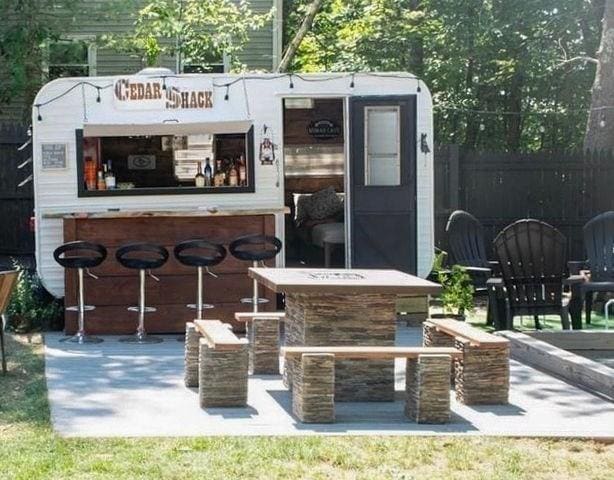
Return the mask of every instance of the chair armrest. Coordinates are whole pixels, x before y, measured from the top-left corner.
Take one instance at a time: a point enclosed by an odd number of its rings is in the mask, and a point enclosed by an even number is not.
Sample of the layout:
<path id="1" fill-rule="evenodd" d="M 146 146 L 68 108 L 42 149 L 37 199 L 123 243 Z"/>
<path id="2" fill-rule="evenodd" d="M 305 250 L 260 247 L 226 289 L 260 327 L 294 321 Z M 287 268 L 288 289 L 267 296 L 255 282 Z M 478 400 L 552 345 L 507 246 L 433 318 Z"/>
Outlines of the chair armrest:
<path id="1" fill-rule="evenodd" d="M 490 277 L 486 282 L 487 287 L 502 288 L 504 287 L 504 282 L 502 278 L 496 277 Z"/>
<path id="2" fill-rule="evenodd" d="M 563 284 L 567 286 L 571 286 L 581 284 L 587 281 L 587 278 L 583 275 L 570 275 L 568 278 L 563 281 Z"/>
<path id="3" fill-rule="evenodd" d="M 580 271 L 588 268 L 588 263 L 585 259 L 581 261 L 568 261 L 567 264 L 568 270 L 570 275 L 572 276 L 580 274 Z"/>
<path id="4" fill-rule="evenodd" d="M 490 269 L 492 268 L 484 267 L 464 266 L 462 266 L 463 270 L 468 271 L 466 272 L 485 273 L 490 274 L 492 270 Z"/>

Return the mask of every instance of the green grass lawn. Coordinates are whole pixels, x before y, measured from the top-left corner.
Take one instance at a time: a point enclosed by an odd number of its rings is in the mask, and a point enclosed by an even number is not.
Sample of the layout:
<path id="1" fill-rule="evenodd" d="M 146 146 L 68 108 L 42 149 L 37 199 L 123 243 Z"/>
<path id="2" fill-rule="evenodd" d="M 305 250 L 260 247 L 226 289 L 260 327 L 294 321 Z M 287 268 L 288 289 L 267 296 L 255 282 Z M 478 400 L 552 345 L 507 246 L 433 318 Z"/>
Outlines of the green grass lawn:
<path id="1" fill-rule="evenodd" d="M 44 365 L 40 335 L 9 337 L 8 348 L 10 373 L 4 377 L 0 376 L 0 478 L 13 480 L 56 479 L 187 479 L 192 478 L 221 479 L 250 478 L 285 479 L 303 478 L 366 479 L 553 479 L 612 479 L 614 470 L 614 446 L 588 441 L 562 441 L 529 439 L 384 437 L 242 438 L 235 437 L 130 439 L 63 439 L 54 434 L 51 428 L 43 369 Z"/>

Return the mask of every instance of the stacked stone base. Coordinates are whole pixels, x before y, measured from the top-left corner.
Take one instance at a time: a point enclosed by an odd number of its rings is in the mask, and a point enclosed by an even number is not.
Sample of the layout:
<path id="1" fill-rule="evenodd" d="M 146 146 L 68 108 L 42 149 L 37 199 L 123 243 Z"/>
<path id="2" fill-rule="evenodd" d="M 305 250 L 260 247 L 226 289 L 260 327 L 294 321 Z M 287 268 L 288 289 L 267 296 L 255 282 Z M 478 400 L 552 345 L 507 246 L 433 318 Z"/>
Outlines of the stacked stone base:
<path id="1" fill-rule="evenodd" d="M 484 404 L 507 404 L 509 400 L 509 386 L 510 382 L 509 363 L 510 350 L 508 345 L 482 347 L 472 346 L 469 340 L 457 338 L 437 330 L 436 326 L 426 321 L 423 328 L 423 345 L 427 347 L 454 347 L 463 353 L 463 357 L 454 361 L 454 368 L 451 372 L 457 400 L 462 403 L 469 405 Z"/>
<path id="2" fill-rule="evenodd" d="M 201 336 L 192 322 L 186 323 L 185 346 L 185 358 L 184 379 L 186 387 L 198 387 L 199 352 L 199 343 Z"/>
<path id="3" fill-rule="evenodd" d="M 405 413 L 407 417 L 419 423 L 436 424 L 447 423 L 450 419 L 450 383 L 451 360 L 450 355 L 423 354 L 416 359 L 407 359 L 406 366 L 406 396 Z"/>
<path id="4" fill-rule="evenodd" d="M 209 347 L 204 339 L 200 339 L 199 360 L 199 370 L 198 381 L 200 406 L 204 408 L 213 407 L 243 407 L 247 405 L 248 382 L 248 349 L 246 344 L 239 349 L 225 350 L 218 350 Z"/>
<path id="5" fill-rule="evenodd" d="M 335 421 L 334 407 L 335 367 L 334 354 L 303 354 L 299 362 L 301 366 L 293 372 L 292 404 L 293 412 L 302 423 L 331 423 Z"/>
<path id="6" fill-rule="evenodd" d="M 255 318 L 248 322 L 247 331 L 250 346 L 249 353 L 249 369 L 251 374 L 279 374 L 280 334 L 280 323 L 278 319 L 272 318 Z"/>

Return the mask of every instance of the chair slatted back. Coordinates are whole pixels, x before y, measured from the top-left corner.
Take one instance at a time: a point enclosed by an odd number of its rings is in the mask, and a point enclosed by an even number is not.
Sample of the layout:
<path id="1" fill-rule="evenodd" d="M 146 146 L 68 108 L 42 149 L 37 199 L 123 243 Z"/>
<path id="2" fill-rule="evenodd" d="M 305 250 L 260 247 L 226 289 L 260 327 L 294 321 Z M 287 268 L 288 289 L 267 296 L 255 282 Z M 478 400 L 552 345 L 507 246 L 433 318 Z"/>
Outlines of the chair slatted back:
<path id="1" fill-rule="evenodd" d="M 474 216 L 467 212 L 462 210 L 456 210 L 450 215 L 446 228 L 450 250 L 454 264 L 473 267 L 489 267 L 484 240 L 484 233 L 482 225 Z"/>
<path id="2" fill-rule="evenodd" d="M 583 229 L 584 242 L 591 273 L 591 281 L 597 282 L 610 281 L 614 281 L 614 211 L 608 211 L 597 216 L 587 222 Z"/>
<path id="3" fill-rule="evenodd" d="M 529 314 L 547 310 L 549 307 L 560 308 L 562 300 L 563 282 L 566 274 L 567 242 L 563 234 L 547 223 L 531 219 L 518 221 L 508 226 L 498 234 L 493 243 L 494 249 L 500 263 L 500 267 L 511 308 L 521 312 Z"/>
<path id="4" fill-rule="evenodd" d="M 9 304 L 12 292 L 17 280 L 18 276 L 18 271 L 5 271 L 0 273 L 0 315 L 4 315 Z"/>

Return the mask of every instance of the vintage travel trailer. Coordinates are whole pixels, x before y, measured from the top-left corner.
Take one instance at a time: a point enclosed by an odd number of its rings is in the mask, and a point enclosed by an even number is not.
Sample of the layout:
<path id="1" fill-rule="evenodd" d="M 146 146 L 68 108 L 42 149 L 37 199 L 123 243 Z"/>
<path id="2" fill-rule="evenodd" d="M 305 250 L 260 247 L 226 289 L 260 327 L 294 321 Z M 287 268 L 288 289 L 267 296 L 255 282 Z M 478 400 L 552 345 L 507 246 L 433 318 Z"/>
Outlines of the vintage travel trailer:
<path id="1" fill-rule="evenodd" d="M 55 296 L 74 296 L 74 277 L 54 261 L 53 250 L 65 241 L 80 239 L 94 240 L 109 248 L 109 259 L 97 269 L 100 279 L 86 279 L 88 292 L 99 306 L 89 322 L 94 330 L 120 333 L 134 328 L 123 328 L 124 307 L 136 298 L 136 284 L 114 261 L 113 250 L 126 241 L 148 241 L 172 248 L 181 238 L 206 237 L 225 243 L 242 234 L 263 233 L 278 236 L 285 248 L 276 260 L 277 266 L 394 268 L 425 277 L 431 269 L 434 249 L 432 100 L 427 85 L 409 73 L 235 74 L 175 74 L 165 69 L 148 69 L 131 76 L 64 78 L 47 83 L 37 95 L 33 109 L 33 145 L 37 270 L 46 288 Z M 152 295 L 159 308 L 148 328 L 153 331 L 180 331 L 190 314 L 183 308 L 192 293 L 193 273 L 171 262 L 161 270 L 161 281 Z M 215 317 L 230 318 L 241 292 L 250 288 L 243 263 L 228 258 L 215 270 L 219 278 L 207 277 L 207 291 L 218 310 Z M 75 323 L 67 314 L 67 331 Z"/>

